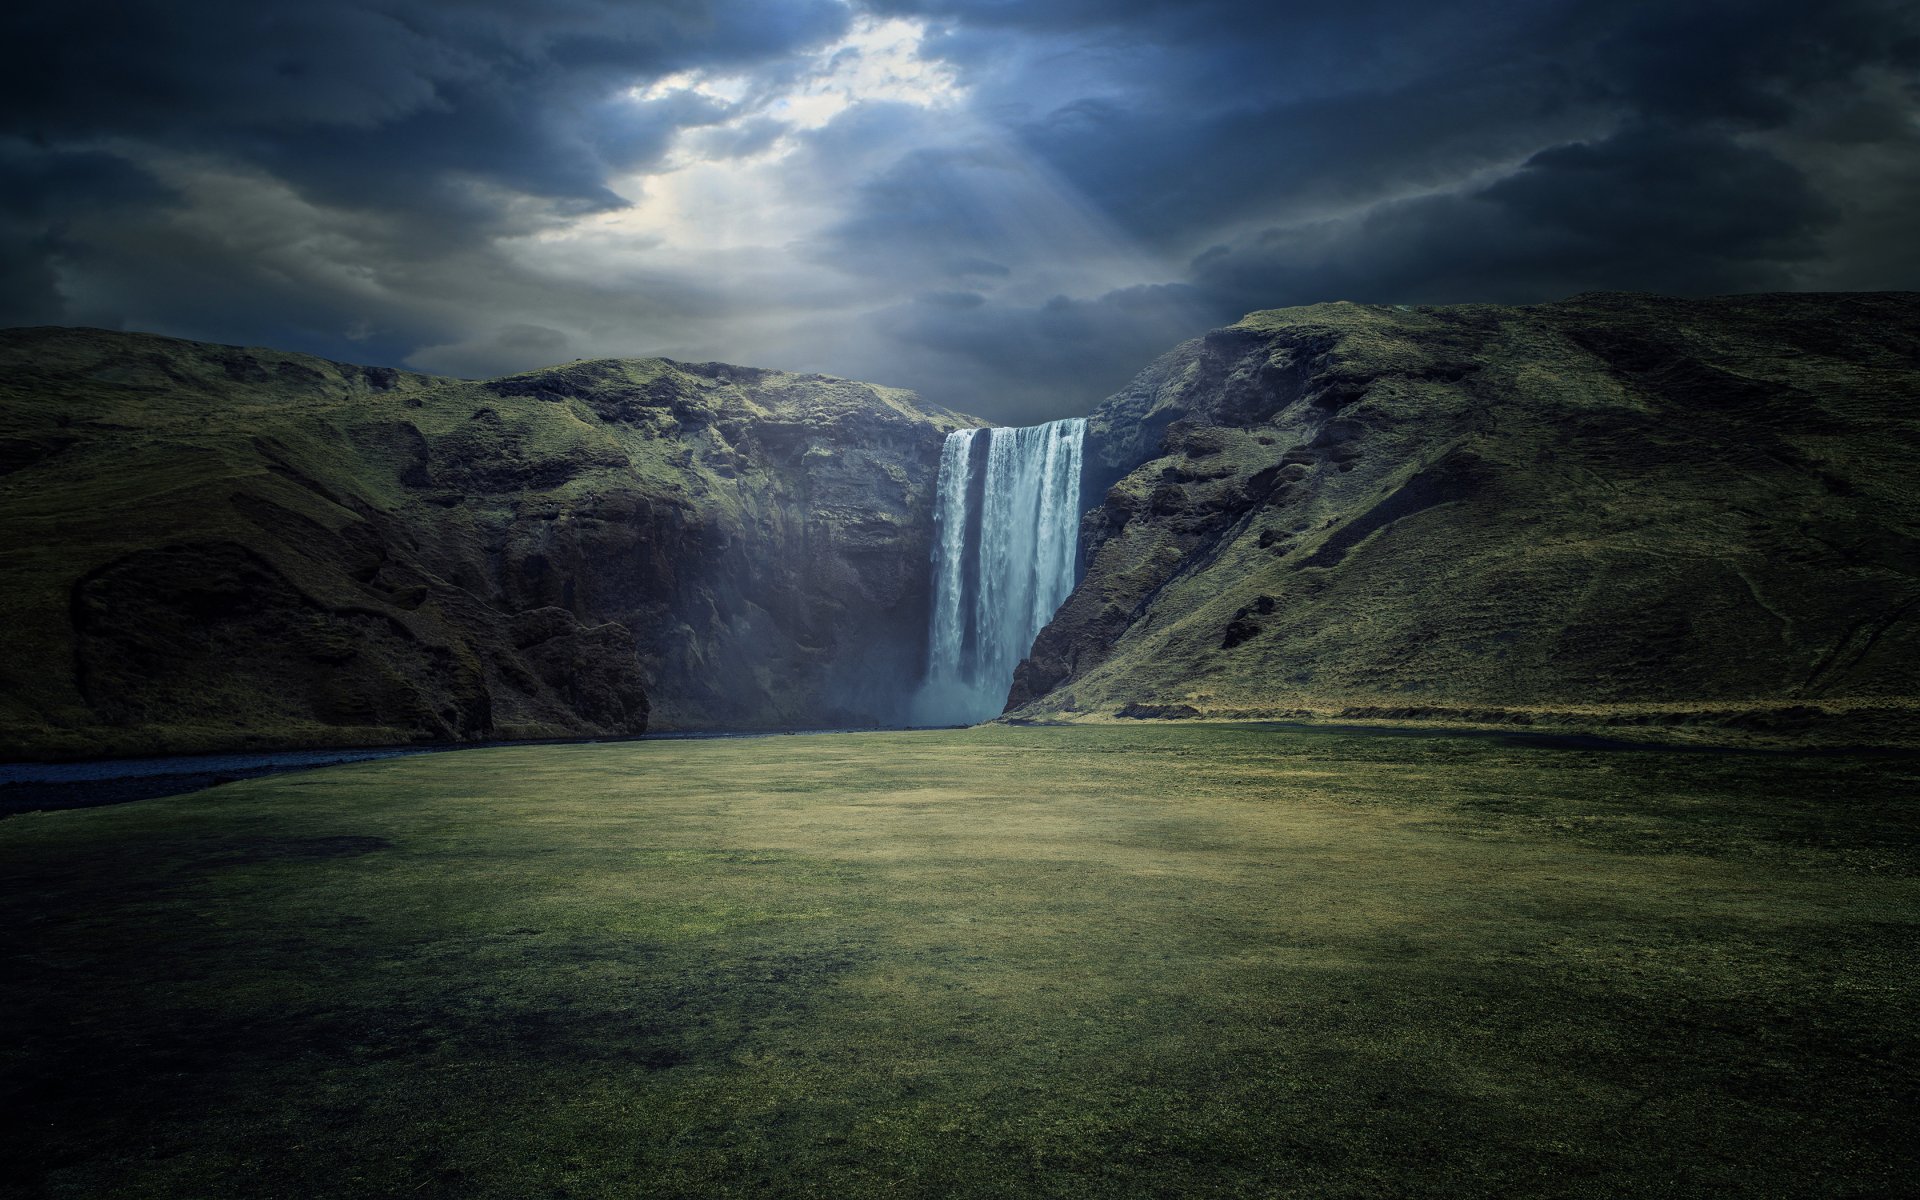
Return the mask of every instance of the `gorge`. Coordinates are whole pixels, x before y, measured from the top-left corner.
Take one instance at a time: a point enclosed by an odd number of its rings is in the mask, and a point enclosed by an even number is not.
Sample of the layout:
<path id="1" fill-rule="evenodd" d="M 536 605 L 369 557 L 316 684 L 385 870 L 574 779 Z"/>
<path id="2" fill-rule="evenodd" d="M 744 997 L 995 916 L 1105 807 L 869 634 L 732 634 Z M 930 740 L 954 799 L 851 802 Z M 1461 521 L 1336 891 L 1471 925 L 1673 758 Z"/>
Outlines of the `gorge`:
<path id="1" fill-rule="evenodd" d="M 13 759 L 722 730 L 788 729 L 1149 716 L 1468 721 L 1857 741 L 1911 740 L 1920 682 L 1920 500 L 1906 482 L 1920 439 L 1920 301 L 1907 292 L 1682 299 L 1603 293 L 1532 307 L 1327 305 L 1258 313 L 1170 351 L 1087 417 L 995 430 L 893 388 L 723 364 L 604 359 L 478 382 L 101 329 L 26 329 L 0 335 L 0 616 L 11 636 L 0 670 L 0 738 Z"/>

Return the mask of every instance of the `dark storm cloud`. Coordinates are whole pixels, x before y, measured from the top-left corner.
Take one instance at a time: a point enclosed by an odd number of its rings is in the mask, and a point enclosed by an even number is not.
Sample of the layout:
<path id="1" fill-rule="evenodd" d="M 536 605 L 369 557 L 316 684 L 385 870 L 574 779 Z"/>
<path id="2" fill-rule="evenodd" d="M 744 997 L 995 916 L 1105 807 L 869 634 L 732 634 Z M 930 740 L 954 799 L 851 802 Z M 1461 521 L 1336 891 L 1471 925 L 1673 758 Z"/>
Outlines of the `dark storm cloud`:
<path id="1" fill-rule="evenodd" d="M 1085 96 L 1029 115 L 1023 132 L 1051 163 L 1151 239 L 1274 208 L 1363 201 L 1398 188 L 1440 183 L 1523 152 L 1583 141 L 1635 124 L 1658 125 L 1731 144 L 1744 132 L 1787 124 L 1817 100 L 1815 94 L 1878 65 L 1910 75 L 1920 57 L 1919 22 L 1905 5 L 1858 2 L 1816 6 L 1755 0 L 1733 3 L 1624 5 L 1608 2 L 1457 6 L 1397 3 L 1348 4 L 1331 20 L 1301 5 L 1152 6 L 1088 32 L 1060 34 L 1031 67 L 1009 73 L 987 58 L 980 69 L 1005 103 L 1044 91 L 1029 75 L 1059 72 L 1053 61 L 1074 41 L 1089 40 L 1113 61 L 1156 68 L 1117 92 Z M 923 0 L 912 7 L 971 21 L 1064 27 L 1028 6 Z M 1104 6 L 1039 6 L 1077 13 Z"/>
<path id="2" fill-rule="evenodd" d="M 680 0 L 634 4 L 616 0 L 563 0 L 533 5 L 507 2 L 424 0 L 204 0 L 186 5 L 155 0 L 115 0 L 109 3 L 28 4 L 5 19 L 0 65 L 0 99 L 11 122 L 53 137 L 115 132 L 200 139 L 230 131 L 257 129 L 277 136 L 306 127 L 376 128 L 426 111 L 452 111 L 487 85 L 504 93 L 502 104 L 538 121 L 556 101 L 596 96 L 605 85 L 687 67 L 746 64 L 831 35 L 847 23 L 847 9 L 831 0 Z"/>
<path id="3" fill-rule="evenodd" d="M 1331 295 L 1368 302 L 1444 303 L 1463 297 L 1518 303 L 1598 289 L 1698 292 L 1761 290 L 1790 286 L 1793 265 L 1817 250 L 1817 234 L 1831 213 L 1801 175 L 1772 155 L 1711 136 L 1638 125 L 1606 139 L 1557 147 L 1534 155 L 1517 171 L 1483 188 L 1383 204 L 1357 216 L 1268 231 L 1200 254 L 1193 267 L 1203 289 L 1229 309 L 1309 302 Z"/>
<path id="4" fill-rule="evenodd" d="M 1059 295 L 1034 306 L 989 304 L 977 293 L 958 291 L 927 293 L 876 318 L 883 332 L 917 352 L 925 393 L 991 420 L 1013 424 L 1085 412 L 1074 397 L 1107 395 L 1120 389 L 1148 359 L 1191 335 L 1196 325 L 1191 288 L 1176 285 L 1123 288 L 1087 301 Z"/>
<path id="5" fill-rule="evenodd" d="M 1813 249 L 1812 235 L 1828 214 L 1801 174 L 1764 151 L 1744 147 L 1731 139 L 1655 126 L 1635 126 L 1606 139 L 1551 148 L 1531 157 L 1521 169 L 1477 194 L 1495 204 L 1522 228 L 1550 231 L 1643 264 L 1692 258 L 1702 262 L 1779 261 L 1800 257 Z"/>
<path id="6" fill-rule="evenodd" d="M 855 189 L 853 214 L 826 232 L 818 252 L 819 260 L 867 276 L 938 283 L 972 273 L 1016 247 L 1007 244 L 1024 232 L 1027 215 L 1018 204 L 1001 202 L 1016 181 L 1008 177 L 1016 167 L 990 147 L 964 144 L 911 150 Z"/>
<path id="7" fill-rule="evenodd" d="M 13 138 L 0 138 L 0 324 L 30 323 L 60 309 L 60 296 L 53 261 L 57 254 L 78 252 L 66 234 L 74 214 L 133 205 L 151 205 L 163 202 L 167 194 L 147 176 L 114 156 L 91 151 L 66 151 Z"/>
<path id="8" fill-rule="evenodd" d="M 889 7 L 951 23 L 944 44 L 981 98 L 1017 119 L 1025 142 L 1141 242 L 1175 248 L 1220 229 L 1231 235 L 1193 250 L 1191 308 L 1221 322 L 1249 309 L 1340 298 L 1386 302 L 1539 301 L 1597 287 L 1701 293 L 1801 286 L 1919 286 L 1920 232 L 1909 219 L 1920 155 L 1914 70 L 1920 59 L 1920 23 L 1910 5 L 1866 1 L 1817 6 L 1771 0 L 1681 4 L 1559 3 L 1443 6 L 1365 2 L 1327 10 L 1301 5 L 1006 4 L 987 0 L 890 0 Z M 844 223 L 850 242 L 883 241 L 907 213 L 932 218 L 937 206 L 900 188 L 869 190 L 867 210 Z M 1840 170 L 1819 153 L 1850 137 L 1865 148 L 1855 159 L 1883 165 L 1877 173 Z M 1024 55 L 995 48 L 997 33 L 1027 34 Z M 1795 128 L 1819 125 L 1823 133 L 1796 140 Z"/>
<path id="9" fill-rule="evenodd" d="M 1267 2 L 1247 0 L 565 0 L 533 6 L 500 0 L 29 4 L 0 17 L 0 321 L 87 320 L 479 374 L 582 354 L 668 351 L 854 374 L 918 388 L 938 401 L 1010 421 L 1080 411 L 1170 343 L 1255 308 L 1339 298 L 1392 302 L 1535 301 L 1599 287 L 1700 293 L 1766 287 L 1920 287 L 1920 15 L 1905 0 L 1645 0 Z M 894 88 L 897 60 L 821 111 L 823 48 L 895 15 L 914 19 L 919 55 L 946 73 Z M 763 165 L 702 181 L 667 170 L 688 162 Z M 678 72 L 738 77 L 726 87 L 646 86 Z M 635 197 L 679 211 L 618 225 Z"/>
<path id="10" fill-rule="evenodd" d="M 693 96 L 647 106 L 614 103 L 619 89 L 683 67 L 748 64 L 830 36 L 846 26 L 848 11 L 833 0 L 683 0 L 661 3 L 575 0 L 537 5 L 425 0 L 216 0 L 193 3 L 30 3 L 0 17 L 0 131 L 36 145 L 77 147 L 124 156 L 129 172 L 154 154 L 199 156 L 258 168 L 312 201 L 407 221 L 370 245 L 392 252 L 453 245 L 524 227 L 528 217 L 511 202 L 516 195 L 539 198 L 560 214 L 618 206 L 606 178 L 656 157 L 676 130 L 718 117 L 716 107 Z M 9 228 L 8 257 L 57 258 L 45 230 Z M 255 309 L 258 299 L 235 297 L 237 313 Z M 199 273 L 191 262 L 171 263 L 185 276 Z"/>
<path id="11" fill-rule="evenodd" d="M 1847 0 L 1818 6 L 1779 0 L 1716 0 L 1710 3 L 1641 6 L 1629 20 L 1597 41 L 1595 57 L 1601 80 L 1618 96 L 1646 115 L 1684 121 L 1728 121 L 1751 126 L 1774 126 L 1792 120 L 1796 112 L 1798 94 L 1842 78 L 1875 61 L 1913 67 L 1920 48 L 1911 6 L 1879 0 Z"/>

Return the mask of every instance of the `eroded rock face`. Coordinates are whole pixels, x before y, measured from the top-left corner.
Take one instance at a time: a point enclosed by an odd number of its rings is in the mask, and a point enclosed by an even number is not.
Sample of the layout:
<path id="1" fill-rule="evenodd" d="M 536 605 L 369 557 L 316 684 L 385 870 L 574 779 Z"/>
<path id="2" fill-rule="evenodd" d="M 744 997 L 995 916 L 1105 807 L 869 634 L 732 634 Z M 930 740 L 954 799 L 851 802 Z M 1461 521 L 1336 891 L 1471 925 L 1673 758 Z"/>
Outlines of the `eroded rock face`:
<path id="1" fill-rule="evenodd" d="M 417 631 L 399 614 L 318 603 L 260 555 L 235 541 L 174 544 L 124 555 L 84 579 L 74 588 L 75 682 L 82 696 L 105 721 L 125 728 L 157 723 L 310 722 L 347 729 L 411 728 L 445 741 L 477 736 L 492 727 L 490 694 L 477 663 Z"/>
<path id="2" fill-rule="evenodd" d="M 1920 296 L 1752 296 L 1693 301 L 1601 294 L 1533 308 L 1478 306 L 1409 309 L 1338 304 L 1261 313 L 1169 353 L 1090 418 L 1083 579 L 1018 671 L 1008 710 L 1028 718 L 1187 705 L 1204 714 L 1705 706 L 1720 712 L 1782 704 L 1898 708 L 1920 697 L 1920 596 Z"/>
<path id="3" fill-rule="evenodd" d="M 584 362 L 482 384 L 141 335 L 57 329 L 0 332 L 0 627 L 0 743 L 8 757 L 701 729 L 854 725 L 894 721 L 924 662 L 932 501 L 941 439 L 971 421 L 867 384 L 718 365 L 639 360 Z M 1838 708 L 1908 715 L 1920 704 L 1920 488 L 1920 300 L 1906 294 L 1677 300 L 1599 295 L 1534 308 L 1321 306 L 1259 314 L 1174 350 L 1088 419 L 1080 584 L 1017 672 L 1008 708 L 1021 717 L 1468 713 L 1503 722 L 1553 710 L 1627 713 L 1622 719 L 1800 722 Z"/>
<path id="4" fill-rule="evenodd" d="M 16 634 L 0 670 L 0 731 L 7 757 L 430 740 L 630 734 L 653 728 L 765 728 L 888 723 L 917 679 L 924 653 L 932 495 L 941 439 L 966 421 L 895 391 L 823 377 L 649 360 L 586 362 L 481 384 L 133 334 L 53 328 L 0 333 L 0 519 L 10 551 L 0 572 L 0 616 Z"/>

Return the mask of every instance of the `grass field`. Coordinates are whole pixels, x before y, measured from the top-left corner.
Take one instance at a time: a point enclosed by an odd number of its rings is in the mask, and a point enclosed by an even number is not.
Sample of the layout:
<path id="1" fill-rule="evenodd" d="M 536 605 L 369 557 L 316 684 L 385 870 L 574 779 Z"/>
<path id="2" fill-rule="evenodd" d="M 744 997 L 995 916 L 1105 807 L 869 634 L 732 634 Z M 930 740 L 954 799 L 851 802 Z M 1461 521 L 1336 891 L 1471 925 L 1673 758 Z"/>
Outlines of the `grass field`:
<path id="1" fill-rule="evenodd" d="M 77 1196 L 556 1196 L 1895 1195 L 1914 1182 L 1917 759 L 1594 751 L 1522 747 L 1493 739 L 1376 737 L 1145 724 L 505 748 L 355 764 L 112 808 L 18 816 L 1 822 L 6 1194 Z"/>

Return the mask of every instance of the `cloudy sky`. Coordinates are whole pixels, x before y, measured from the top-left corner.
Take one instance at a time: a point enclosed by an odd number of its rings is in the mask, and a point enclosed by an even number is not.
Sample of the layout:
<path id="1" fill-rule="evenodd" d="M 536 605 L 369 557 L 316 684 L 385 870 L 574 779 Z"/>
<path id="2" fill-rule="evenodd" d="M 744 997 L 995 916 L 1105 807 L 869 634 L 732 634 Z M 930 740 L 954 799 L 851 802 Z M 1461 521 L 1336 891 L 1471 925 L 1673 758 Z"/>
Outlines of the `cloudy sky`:
<path id="1" fill-rule="evenodd" d="M 545 0 L 116 0 L 24 0 L 0 19 L 0 324 L 87 324 L 296 349 L 359 362 L 486 376 L 588 356 L 653 354 L 828 372 L 915 388 L 934 400 L 1005 422 L 1081 413 L 1166 347 L 1248 310 L 1335 298 L 1404 303 L 1549 300 L 1596 287 L 1677 292 L 1920 288 L 1920 10 L 1905 0 L 1456 0 Z"/>

